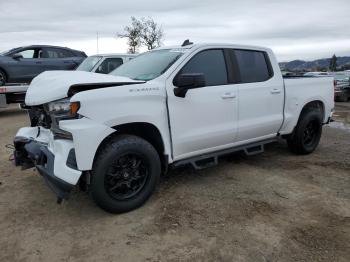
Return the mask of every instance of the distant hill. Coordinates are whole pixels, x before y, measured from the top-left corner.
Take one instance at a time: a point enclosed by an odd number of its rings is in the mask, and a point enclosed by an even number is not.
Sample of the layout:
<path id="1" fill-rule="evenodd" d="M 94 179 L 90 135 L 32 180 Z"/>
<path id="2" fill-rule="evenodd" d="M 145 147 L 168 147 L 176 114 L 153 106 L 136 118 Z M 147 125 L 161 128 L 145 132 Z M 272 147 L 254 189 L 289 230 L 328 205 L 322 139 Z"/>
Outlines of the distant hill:
<path id="1" fill-rule="evenodd" d="M 296 71 L 319 71 L 323 69 L 327 69 L 329 66 L 330 58 L 326 58 L 322 59 L 318 59 L 313 61 L 295 60 L 289 62 L 285 62 L 279 63 L 281 70 Z M 337 64 L 339 68 L 342 68 L 347 67 L 344 69 L 350 69 L 350 56 L 345 56 L 343 57 L 337 57 Z"/>

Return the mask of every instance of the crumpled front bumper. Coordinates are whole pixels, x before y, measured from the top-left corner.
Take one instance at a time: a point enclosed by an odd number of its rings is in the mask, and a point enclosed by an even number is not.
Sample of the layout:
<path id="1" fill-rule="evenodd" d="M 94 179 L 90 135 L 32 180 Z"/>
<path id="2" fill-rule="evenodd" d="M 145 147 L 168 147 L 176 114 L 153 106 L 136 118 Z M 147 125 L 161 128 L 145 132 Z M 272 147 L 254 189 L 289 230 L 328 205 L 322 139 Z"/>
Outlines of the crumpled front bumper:
<path id="1" fill-rule="evenodd" d="M 19 130 L 16 135 L 14 140 L 15 152 L 14 150 L 15 164 L 25 169 L 35 166 L 53 192 L 57 195 L 59 199 L 63 199 L 67 198 L 72 188 L 77 184 L 83 171 L 77 170 L 73 141 L 66 139 L 54 139 L 53 135 L 50 130 L 40 127 L 24 127 Z"/>

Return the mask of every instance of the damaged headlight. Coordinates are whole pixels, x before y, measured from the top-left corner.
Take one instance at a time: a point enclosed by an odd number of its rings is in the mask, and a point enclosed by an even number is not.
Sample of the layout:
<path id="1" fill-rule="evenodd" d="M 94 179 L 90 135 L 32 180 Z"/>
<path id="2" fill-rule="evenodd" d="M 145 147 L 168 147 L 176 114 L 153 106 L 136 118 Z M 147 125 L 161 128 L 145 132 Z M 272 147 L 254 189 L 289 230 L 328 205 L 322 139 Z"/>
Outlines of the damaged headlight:
<path id="1" fill-rule="evenodd" d="M 70 102 L 70 99 L 68 98 L 60 100 L 59 100 L 52 102 L 48 104 L 48 110 L 51 114 L 69 117 L 76 117 L 77 115 L 77 113 L 80 107 L 80 103 L 78 102 Z"/>
<path id="2" fill-rule="evenodd" d="M 78 102 L 70 102 L 70 98 L 65 98 L 67 99 L 63 99 L 51 102 L 46 105 L 46 110 L 50 116 L 51 122 L 50 128 L 56 138 L 72 139 L 72 135 L 68 132 L 63 130 L 59 128 L 59 122 L 62 120 L 76 119 L 82 117 L 77 113 L 80 107 L 80 103 Z"/>

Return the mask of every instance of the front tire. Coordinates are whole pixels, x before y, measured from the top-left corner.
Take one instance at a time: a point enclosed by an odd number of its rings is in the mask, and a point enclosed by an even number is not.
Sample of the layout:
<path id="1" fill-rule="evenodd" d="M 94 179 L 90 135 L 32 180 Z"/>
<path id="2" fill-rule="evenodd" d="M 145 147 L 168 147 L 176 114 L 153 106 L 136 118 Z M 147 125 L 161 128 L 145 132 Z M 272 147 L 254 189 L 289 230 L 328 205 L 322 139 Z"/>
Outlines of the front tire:
<path id="1" fill-rule="evenodd" d="M 121 135 L 113 137 L 110 141 L 109 140 L 99 152 L 93 166 L 91 186 L 91 195 L 97 205 L 108 212 L 115 213 L 121 213 L 130 211 L 144 204 L 154 191 L 159 181 L 161 172 L 161 165 L 159 155 L 153 146 L 145 140 L 139 137 L 131 135 Z"/>
<path id="2" fill-rule="evenodd" d="M 287 139 L 287 143 L 289 148 L 293 153 L 303 155 L 312 153 L 317 147 L 319 143 L 321 137 L 322 131 L 322 115 L 320 111 L 314 110 L 310 110 L 303 112 L 300 118 L 296 127 L 291 136 Z"/>

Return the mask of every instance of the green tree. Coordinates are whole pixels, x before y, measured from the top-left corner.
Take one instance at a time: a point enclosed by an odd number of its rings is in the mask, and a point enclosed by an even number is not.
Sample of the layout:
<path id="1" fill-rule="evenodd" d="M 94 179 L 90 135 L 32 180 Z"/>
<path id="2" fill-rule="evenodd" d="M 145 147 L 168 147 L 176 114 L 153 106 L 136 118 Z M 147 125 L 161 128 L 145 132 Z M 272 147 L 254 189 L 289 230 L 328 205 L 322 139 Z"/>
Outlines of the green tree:
<path id="1" fill-rule="evenodd" d="M 331 72 L 332 70 L 333 72 L 336 71 L 337 67 L 337 58 L 335 54 L 334 54 L 330 60 L 329 68 Z"/>

